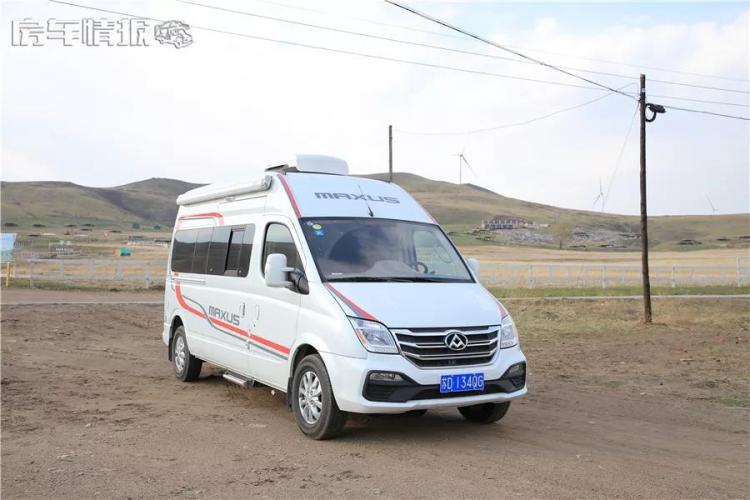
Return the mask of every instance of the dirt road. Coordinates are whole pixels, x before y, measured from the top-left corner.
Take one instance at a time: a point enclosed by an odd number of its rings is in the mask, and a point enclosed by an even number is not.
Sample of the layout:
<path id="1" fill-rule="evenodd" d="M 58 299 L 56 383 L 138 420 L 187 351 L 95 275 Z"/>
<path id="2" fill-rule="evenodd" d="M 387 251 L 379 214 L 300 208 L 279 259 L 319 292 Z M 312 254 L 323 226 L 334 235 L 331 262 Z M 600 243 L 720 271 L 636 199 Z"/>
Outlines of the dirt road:
<path id="1" fill-rule="evenodd" d="M 509 415 L 498 425 L 478 426 L 465 423 L 455 411 L 435 411 L 421 417 L 355 418 L 339 440 L 314 442 L 300 435 L 280 393 L 273 396 L 267 388 L 244 390 L 225 382 L 209 369 L 198 383 L 184 384 L 174 379 L 159 338 L 162 311 L 159 305 L 46 304 L 2 306 L 2 492 L 4 498 L 235 498 L 252 496 L 291 497 L 582 497 L 750 497 L 748 410 L 667 394 L 649 397 L 632 390 L 578 382 L 556 376 L 552 368 L 530 372 L 530 397 L 513 404 Z M 531 338 L 527 344 L 531 366 L 551 354 Z"/>

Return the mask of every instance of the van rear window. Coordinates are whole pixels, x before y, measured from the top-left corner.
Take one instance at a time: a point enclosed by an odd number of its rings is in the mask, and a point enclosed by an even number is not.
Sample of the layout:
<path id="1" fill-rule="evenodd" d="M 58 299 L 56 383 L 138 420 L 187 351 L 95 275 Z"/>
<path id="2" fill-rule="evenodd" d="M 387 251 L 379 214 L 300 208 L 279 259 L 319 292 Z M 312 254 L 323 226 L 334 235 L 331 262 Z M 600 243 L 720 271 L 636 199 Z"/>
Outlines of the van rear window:
<path id="1" fill-rule="evenodd" d="M 198 230 L 182 230 L 175 233 L 173 244 L 171 263 L 173 272 L 192 272 L 192 266 L 196 239 Z"/>

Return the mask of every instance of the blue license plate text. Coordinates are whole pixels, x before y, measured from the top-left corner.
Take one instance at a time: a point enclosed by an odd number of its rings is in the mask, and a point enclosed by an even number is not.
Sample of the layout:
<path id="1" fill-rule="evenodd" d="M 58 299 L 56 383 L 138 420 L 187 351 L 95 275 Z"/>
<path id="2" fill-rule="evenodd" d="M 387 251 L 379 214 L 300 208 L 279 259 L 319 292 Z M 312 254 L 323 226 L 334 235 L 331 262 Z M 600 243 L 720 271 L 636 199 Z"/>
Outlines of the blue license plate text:
<path id="1" fill-rule="evenodd" d="M 440 393 L 446 393 L 484 390 L 484 373 L 473 373 L 469 374 L 446 375 L 441 376 L 440 389 Z"/>

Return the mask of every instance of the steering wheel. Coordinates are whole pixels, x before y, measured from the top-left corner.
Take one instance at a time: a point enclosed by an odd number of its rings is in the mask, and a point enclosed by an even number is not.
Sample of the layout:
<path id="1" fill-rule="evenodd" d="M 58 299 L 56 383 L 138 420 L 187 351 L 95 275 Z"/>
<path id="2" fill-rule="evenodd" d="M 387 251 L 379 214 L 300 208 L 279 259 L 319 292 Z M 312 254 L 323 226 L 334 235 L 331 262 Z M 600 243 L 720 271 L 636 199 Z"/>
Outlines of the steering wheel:
<path id="1" fill-rule="evenodd" d="M 413 266 L 418 272 L 422 272 L 422 274 L 428 274 L 429 270 L 428 266 L 422 262 L 420 261 L 415 261 L 414 266 Z M 422 269 L 424 270 L 420 271 L 420 267 L 424 268 Z"/>

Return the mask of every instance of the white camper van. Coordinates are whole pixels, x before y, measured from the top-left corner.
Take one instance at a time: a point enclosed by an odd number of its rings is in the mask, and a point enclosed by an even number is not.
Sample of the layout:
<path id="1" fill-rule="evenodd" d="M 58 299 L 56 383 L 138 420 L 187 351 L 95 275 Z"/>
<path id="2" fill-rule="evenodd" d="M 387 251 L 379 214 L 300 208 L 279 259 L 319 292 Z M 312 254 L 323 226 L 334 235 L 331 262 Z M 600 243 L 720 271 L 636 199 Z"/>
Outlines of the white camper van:
<path id="1" fill-rule="evenodd" d="M 392 183 L 349 176 L 345 161 L 321 156 L 298 156 L 296 164 L 269 168 L 265 177 L 257 182 L 214 184 L 181 194 L 166 279 L 163 339 L 178 379 L 196 381 L 204 361 L 222 368 L 226 379 L 247 387 L 258 382 L 285 393 L 301 432 L 315 439 L 331 438 L 342 430 L 348 413 L 422 413 L 429 409 L 455 407 L 470 422 L 491 423 L 505 416 L 511 400 L 526 394 L 526 359 L 519 346 L 517 330 L 509 313 L 478 281 L 478 262 L 462 257 L 434 219 L 403 189 Z"/>

